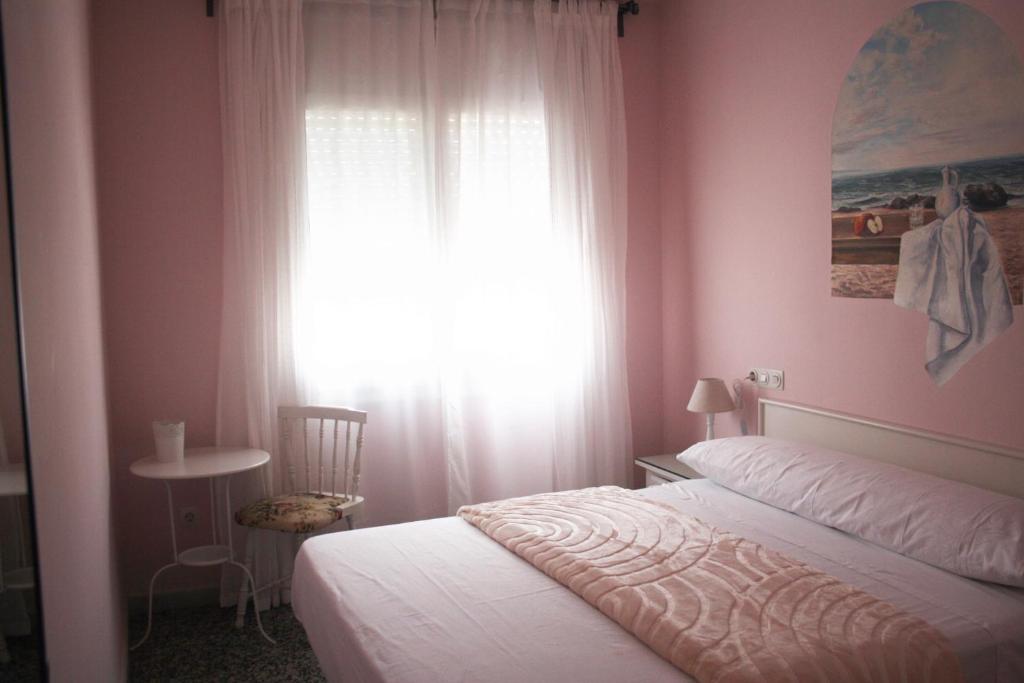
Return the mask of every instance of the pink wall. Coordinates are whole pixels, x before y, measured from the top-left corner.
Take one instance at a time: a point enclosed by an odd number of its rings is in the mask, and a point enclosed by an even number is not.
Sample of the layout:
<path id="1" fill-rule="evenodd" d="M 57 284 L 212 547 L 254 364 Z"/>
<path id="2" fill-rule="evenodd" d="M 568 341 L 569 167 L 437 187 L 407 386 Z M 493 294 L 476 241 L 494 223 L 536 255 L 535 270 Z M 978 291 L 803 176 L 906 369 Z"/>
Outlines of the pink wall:
<path id="1" fill-rule="evenodd" d="M 625 36 L 620 42 L 627 124 L 628 169 L 627 336 L 628 367 L 634 452 L 635 457 L 662 453 L 663 398 L 662 393 L 662 299 L 661 295 L 662 257 L 661 193 L 659 160 L 661 113 L 661 73 L 659 49 L 661 6 L 655 2 L 644 2 L 641 15 L 628 17 Z"/>
<path id="2" fill-rule="evenodd" d="M 662 198 L 665 446 L 682 448 L 701 436 L 701 417 L 685 413 L 685 403 L 697 375 L 737 377 L 754 365 L 785 369 L 787 386 L 777 397 L 1023 448 L 1024 430 L 1019 397 L 1024 391 L 1024 321 L 1020 320 L 941 389 L 934 386 L 922 368 L 926 318 L 885 301 L 830 298 L 830 119 L 843 77 L 861 46 L 874 30 L 911 3 L 900 0 L 863 0 L 854 4 L 796 0 L 784 2 L 723 1 L 664 3 L 663 31 Z M 973 0 L 970 4 L 990 15 L 1024 50 L 1024 4 L 1018 0 Z M 734 414 L 719 420 L 721 434 L 737 433 L 739 419 Z"/>
<path id="3" fill-rule="evenodd" d="M 213 445 L 220 319 L 222 210 L 220 121 L 216 21 L 205 16 L 205 3 L 174 0 L 110 0 L 95 4 L 92 19 L 99 203 L 113 467 L 119 529 L 124 575 L 129 595 L 145 594 L 150 574 L 171 557 L 165 494 L 161 484 L 137 479 L 127 471 L 131 462 L 152 453 L 151 420 L 168 417 L 186 420 L 186 446 Z M 183 529 L 179 541 L 187 545 L 210 542 L 206 481 L 175 485 L 176 507 L 197 506 L 202 517 L 195 529 Z M 161 578 L 160 588 L 167 591 L 215 583 L 217 569 L 170 571 Z"/>
<path id="4" fill-rule="evenodd" d="M 126 639 L 121 592 L 114 561 L 107 426 L 107 400 L 105 395 L 93 150 L 90 106 L 88 16 L 85 1 L 17 0 L 2 4 L 9 80 L 15 215 L 20 261 L 27 362 L 31 448 L 47 649 L 52 680 L 113 681 L 126 679 Z"/>

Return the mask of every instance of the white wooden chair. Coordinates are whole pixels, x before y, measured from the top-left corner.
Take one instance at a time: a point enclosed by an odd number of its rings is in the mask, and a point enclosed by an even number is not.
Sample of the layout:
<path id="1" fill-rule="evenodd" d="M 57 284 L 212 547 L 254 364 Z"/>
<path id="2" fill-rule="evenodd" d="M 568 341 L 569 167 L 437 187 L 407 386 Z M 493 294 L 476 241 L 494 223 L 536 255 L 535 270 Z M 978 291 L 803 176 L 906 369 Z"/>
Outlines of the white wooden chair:
<path id="1" fill-rule="evenodd" d="M 263 499 L 245 506 L 234 513 L 236 523 L 254 529 L 270 530 L 297 535 L 300 543 L 308 537 L 345 519 L 349 529 L 353 528 L 352 515 L 361 508 L 364 500 L 358 493 L 363 432 L 367 417 L 366 412 L 343 408 L 310 406 L 278 407 L 280 446 L 278 457 L 284 458 L 287 465 L 289 493 Z M 239 628 L 243 626 L 248 599 L 248 582 L 244 576 L 239 590 L 236 624 Z M 245 564 L 252 572 L 254 555 L 254 533 L 247 534 Z M 290 590 L 290 574 L 256 589 L 260 592 L 281 583 L 285 591 Z"/>

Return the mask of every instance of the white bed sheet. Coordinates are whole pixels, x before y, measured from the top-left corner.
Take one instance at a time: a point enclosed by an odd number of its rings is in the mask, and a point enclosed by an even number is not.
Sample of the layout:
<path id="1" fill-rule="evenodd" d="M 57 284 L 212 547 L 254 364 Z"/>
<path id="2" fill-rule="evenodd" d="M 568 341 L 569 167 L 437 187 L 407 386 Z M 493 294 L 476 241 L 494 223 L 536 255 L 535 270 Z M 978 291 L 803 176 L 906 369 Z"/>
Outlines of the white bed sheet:
<path id="1" fill-rule="evenodd" d="M 324 673 L 333 681 L 406 683 L 448 681 L 687 681 L 692 680 L 583 600 L 459 518 L 446 518 L 326 535 L 307 540 L 297 557 L 293 585 L 293 609 L 305 628 Z M 810 564 L 930 622 L 948 637 L 969 681 L 1024 681 L 1024 590 L 1000 587 L 962 578 L 742 496 L 702 479 L 644 489 L 641 493 Z"/>

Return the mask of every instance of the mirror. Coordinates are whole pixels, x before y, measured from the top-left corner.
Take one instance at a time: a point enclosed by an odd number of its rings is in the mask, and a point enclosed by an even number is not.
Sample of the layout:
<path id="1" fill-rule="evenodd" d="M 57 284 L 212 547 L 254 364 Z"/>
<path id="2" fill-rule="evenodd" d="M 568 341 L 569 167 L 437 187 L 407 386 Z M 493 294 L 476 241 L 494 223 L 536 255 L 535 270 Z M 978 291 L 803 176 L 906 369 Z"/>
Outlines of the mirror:
<path id="1" fill-rule="evenodd" d="M 2 113 L 2 134 L 0 138 L 0 277 L 0 681 L 37 681 L 45 679 L 45 673 L 40 604 L 37 591 L 36 554 L 33 531 L 25 408 L 17 285 L 16 257 L 8 167 L 9 162 L 6 93 L 6 66 L 3 62 L 2 36 L 0 36 L 0 109 Z"/>

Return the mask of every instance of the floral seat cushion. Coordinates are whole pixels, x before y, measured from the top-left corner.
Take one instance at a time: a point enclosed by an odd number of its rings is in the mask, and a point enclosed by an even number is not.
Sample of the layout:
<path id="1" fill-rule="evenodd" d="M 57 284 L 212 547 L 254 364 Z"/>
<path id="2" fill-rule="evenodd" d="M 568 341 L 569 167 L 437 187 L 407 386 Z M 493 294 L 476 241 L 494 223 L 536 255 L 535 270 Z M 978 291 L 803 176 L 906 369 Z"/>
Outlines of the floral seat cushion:
<path id="1" fill-rule="evenodd" d="M 249 527 L 297 533 L 307 533 L 322 529 L 341 519 L 360 499 L 350 499 L 346 501 L 345 497 L 313 493 L 293 493 L 260 500 L 243 507 L 236 512 L 235 520 L 238 524 Z"/>

